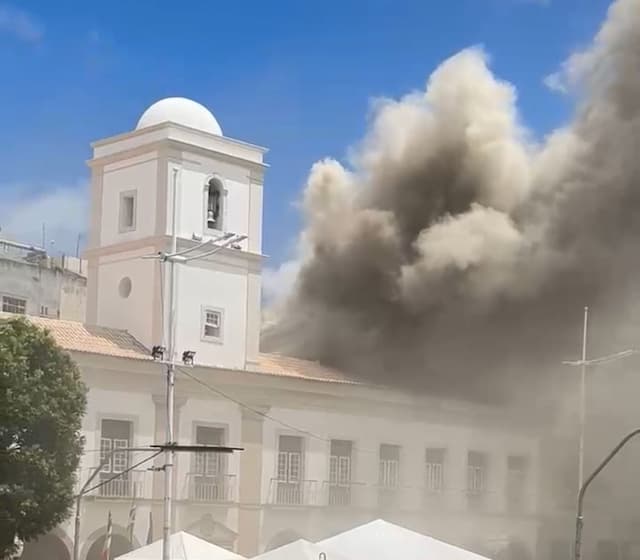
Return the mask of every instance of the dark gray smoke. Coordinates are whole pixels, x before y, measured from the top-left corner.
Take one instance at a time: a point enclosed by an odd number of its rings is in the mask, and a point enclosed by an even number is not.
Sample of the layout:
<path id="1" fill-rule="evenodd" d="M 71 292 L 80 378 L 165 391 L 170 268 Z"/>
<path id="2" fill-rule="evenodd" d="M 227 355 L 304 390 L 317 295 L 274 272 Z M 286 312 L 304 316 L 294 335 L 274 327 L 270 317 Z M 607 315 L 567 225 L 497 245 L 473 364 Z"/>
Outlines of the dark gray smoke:
<path id="1" fill-rule="evenodd" d="M 635 333 L 624 326 L 640 325 L 633 306 L 640 283 L 640 0 L 616 0 L 590 49 L 572 56 L 551 83 L 570 89 L 577 98 L 574 121 L 537 145 L 518 119 L 515 88 L 491 75 L 484 52 L 471 48 L 444 62 L 430 77 L 425 90 L 396 101 L 381 101 L 375 109 L 370 128 L 348 170 L 332 159 L 314 164 L 303 197 L 305 228 L 300 241 L 299 271 L 291 293 L 275 310 L 275 320 L 264 331 L 263 347 L 334 365 L 371 381 L 479 398 L 490 398 L 516 387 L 534 390 L 550 372 L 558 373 L 561 359 L 578 357 L 583 305 L 590 305 L 601 329 L 592 336 L 592 352 L 614 351 L 631 342 Z"/>

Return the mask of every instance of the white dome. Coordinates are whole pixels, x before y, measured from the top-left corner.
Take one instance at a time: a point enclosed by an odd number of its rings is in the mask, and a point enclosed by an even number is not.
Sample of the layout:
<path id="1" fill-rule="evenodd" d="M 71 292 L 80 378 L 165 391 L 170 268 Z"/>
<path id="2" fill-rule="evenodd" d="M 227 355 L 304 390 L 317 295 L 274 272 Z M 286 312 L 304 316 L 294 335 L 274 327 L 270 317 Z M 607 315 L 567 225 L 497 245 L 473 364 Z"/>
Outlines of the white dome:
<path id="1" fill-rule="evenodd" d="M 179 97 L 172 97 L 160 100 L 150 106 L 141 116 L 136 126 L 136 130 L 138 130 L 156 125 L 161 123 L 170 122 L 196 129 L 215 135 L 222 136 L 222 131 L 220 126 L 213 114 L 206 108 L 202 105 L 190 99 Z"/>

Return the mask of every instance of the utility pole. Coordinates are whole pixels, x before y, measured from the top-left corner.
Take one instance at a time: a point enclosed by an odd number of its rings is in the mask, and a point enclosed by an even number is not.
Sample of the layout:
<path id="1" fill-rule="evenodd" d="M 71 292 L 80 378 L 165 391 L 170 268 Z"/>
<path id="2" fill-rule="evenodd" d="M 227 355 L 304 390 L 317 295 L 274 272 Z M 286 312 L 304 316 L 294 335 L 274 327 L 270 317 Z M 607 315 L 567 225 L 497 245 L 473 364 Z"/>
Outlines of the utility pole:
<path id="1" fill-rule="evenodd" d="M 73 560 L 78 560 L 79 556 L 80 530 L 80 524 L 81 520 L 80 513 L 81 500 L 83 496 L 96 489 L 126 474 L 146 462 L 158 456 L 163 451 L 152 447 L 145 447 L 135 448 L 132 447 L 128 448 L 119 448 L 113 449 L 106 453 L 97 467 L 84 483 L 76 496 L 74 533 L 73 550 Z M 149 452 L 154 452 L 154 454 L 137 463 L 89 488 L 91 483 L 106 464 L 116 453 L 129 453 L 134 451 Z"/>
<path id="2" fill-rule="evenodd" d="M 163 329 L 165 336 L 165 345 L 168 355 L 168 361 L 166 371 L 166 442 L 167 446 L 175 445 L 174 430 L 175 373 L 174 359 L 175 347 L 174 326 L 176 271 L 174 260 L 164 257 L 169 266 L 168 287 L 168 311 L 167 330 Z M 170 560 L 170 543 L 172 508 L 173 476 L 173 465 L 175 453 L 169 446 L 165 453 L 164 476 L 164 511 L 162 560 Z M 174 166 L 172 178 L 172 206 L 172 233 L 169 254 L 174 256 L 177 251 L 177 220 L 178 214 L 177 203 L 178 179 L 179 169 Z"/>
<path id="3" fill-rule="evenodd" d="M 584 455 L 585 441 L 586 419 L 586 395 L 587 341 L 588 318 L 589 308 L 585 305 L 584 310 L 583 328 L 581 370 L 580 393 L 580 421 L 579 452 L 578 493 L 582 487 L 584 475 Z"/>
<path id="4" fill-rule="evenodd" d="M 115 448 L 106 453 L 98 465 L 83 484 L 76 496 L 75 513 L 75 526 L 73 548 L 73 560 L 78 560 L 79 556 L 80 530 L 81 519 L 80 510 L 82 497 L 99 488 L 123 476 L 168 450 L 175 452 L 211 452 L 228 454 L 237 451 L 241 451 L 244 449 L 238 447 L 199 445 L 184 445 L 182 446 L 173 444 L 169 446 L 164 444 L 160 445 L 156 444 L 146 447 Z M 129 466 L 124 470 L 113 475 L 91 486 L 90 485 L 103 468 L 116 453 L 130 453 L 135 451 L 146 452 L 153 452 L 153 454 Z"/>
<path id="5" fill-rule="evenodd" d="M 164 452 L 165 461 L 161 468 L 164 472 L 164 495 L 163 502 L 164 510 L 162 560 L 170 560 L 170 542 L 172 519 L 173 493 L 173 472 L 175 453 L 180 451 L 230 453 L 243 450 L 242 448 L 218 446 L 181 446 L 177 444 L 174 432 L 176 345 L 175 338 L 176 308 L 177 264 L 209 256 L 232 244 L 243 240 L 247 236 L 228 233 L 179 252 L 177 250 L 178 220 L 178 204 L 179 167 L 172 168 L 172 211 L 171 240 L 168 252 L 147 256 L 142 258 L 160 259 L 161 266 L 168 264 L 167 287 L 165 296 L 168 301 L 162 304 L 167 313 L 166 322 L 163 315 L 163 346 L 153 348 L 152 357 L 166 367 L 166 443 L 162 445 L 153 445 L 149 447 L 157 450 L 157 454 Z M 81 496 L 95 488 L 85 489 L 100 469 L 99 466 L 90 479 L 86 482 L 77 498 L 76 511 L 76 539 L 79 539 L 79 525 L 80 521 L 79 508 Z M 194 352 L 186 351 L 183 355 L 183 365 L 193 365 Z M 206 249 L 203 253 L 186 255 L 200 249 Z M 74 560 L 76 560 L 78 547 L 77 542 L 74 547 Z M 189 364 L 185 361 L 189 355 Z"/>
<path id="6" fill-rule="evenodd" d="M 586 378 L 588 371 L 586 368 L 607 363 L 639 354 L 640 350 L 636 349 L 629 349 L 613 354 L 587 360 L 587 343 L 589 307 L 584 307 L 582 347 L 581 360 L 575 361 L 562 361 L 563 365 L 575 366 L 580 366 L 581 370 L 580 386 L 579 421 L 579 447 L 578 470 L 578 492 L 582 488 L 584 480 L 585 433 L 586 429 Z"/>
<path id="7" fill-rule="evenodd" d="M 179 251 L 177 249 L 178 221 L 178 206 L 179 168 L 175 166 L 172 170 L 172 226 L 169 252 L 158 255 L 150 255 L 145 258 L 159 258 L 162 265 L 169 264 L 166 295 L 168 301 L 165 307 L 167 314 L 166 328 L 163 328 L 163 345 L 156 356 L 157 346 L 153 351 L 154 359 L 160 358 L 161 363 L 166 364 L 166 443 L 163 447 L 165 451 L 164 478 L 164 512 L 162 560 L 170 560 L 170 542 L 172 518 L 173 470 L 176 450 L 184 450 L 186 446 L 178 446 L 175 440 L 174 427 L 176 348 L 175 335 L 176 311 L 177 264 L 209 256 L 232 244 L 242 241 L 247 236 L 230 233 L 223 234 L 219 237 L 200 243 L 196 246 Z M 189 351 L 183 354 L 183 362 L 186 355 L 190 354 L 190 361 L 192 366 L 194 353 Z M 201 446 L 191 451 L 206 451 L 205 447 Z M 206 249 L 206 251 L 198 254 L 190 254 L 200 249 Z M 163 359 L 166 348 L 167 360 Z M 219 240 L 223 243 L 216 244 Z"/>
<path id="8" fill-rule="evenodd" d="M 583 510 L 584 499 L 586 492 L 590 485 L 597 476 L 629 441 L 640 434 L 640 429 L 636 429 L 624 437 L 618 444 L 605 458 L 579 489 L 576 523 L 574 550 L 574 560 L 581 560 L 581 555 L 582 533 L 584 521 Z"/>

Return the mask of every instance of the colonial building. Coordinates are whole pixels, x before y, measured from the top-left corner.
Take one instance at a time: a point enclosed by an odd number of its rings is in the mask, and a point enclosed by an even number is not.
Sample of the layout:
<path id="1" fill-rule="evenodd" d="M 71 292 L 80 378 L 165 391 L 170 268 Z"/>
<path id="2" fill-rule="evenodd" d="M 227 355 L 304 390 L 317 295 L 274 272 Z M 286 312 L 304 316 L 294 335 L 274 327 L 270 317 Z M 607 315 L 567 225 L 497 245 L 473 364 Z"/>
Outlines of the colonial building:
<path id="1" fill-rule="evenodd" d="M 86 262 L 78 258 L 64 255 L 57 257 L 49 256 L 44 249 L 6 239 L 0 239 L 0 312 L 15 313 L 80 321 L 84 320 L 86 313 L 87 279 Z"/>
<path id="2" fill-rule="evenodd" d="M 162 99 L 145 111 L 134 130 L 93 144 L 92 170 L 92 209 L 89 244 L 87 318 L 86 323 L 36 318 L 75 359 L 89 388 L 87 413 L 82 427 L 87 442 L 79 477 L 79 488 L 110 450 L 165 442 L 165 367 L 152 359 L 150 349 L 168 339 L 168 289 L 174 289 L 175 360 L 186 351 L 195 352 L 195 367 L 177 369 L 176 400 L 176 438 L 179 443 L 239 445 L 244 451 L 229 456 L 177 454 L 175 466 L 175 504 L 173 526 L 250 556 L 300 537 L 316 540 L 379 516 L 480 552 L 512 542 L 537 559 L 539 442 L 529 427 L 518 425 L 508 410 L 407 394 L 362 384 L 343 373 L 312 363 L 259 351 L 264 157 L 265 149 L 225 137 L 215 117 L 203 106 L 183 98 Z M 109 510 L 114 522 L 113 556 L 161 535 L 163 472 L 162 456 L 91 492 L 82 500 L 79 560 L 99 559 Z M 70 558 L 74 530 L 72 521 L 25 548 L 24 558 Z M 95 479 L 103 480 L 125 470 L 150 454 L 142 451 L 115 453 Z M 173 288 L 160 261 L 149 257 L 167 250 L 175 231 L 178 251 L 195 258 L 177 264 Z M 241 236 L 238 242 L 213 252 L 195 248 L 203 241 L 221 239 L 228 232 Z M 137 507 L 132 539 L 126 530 L 132 503 Z"/>

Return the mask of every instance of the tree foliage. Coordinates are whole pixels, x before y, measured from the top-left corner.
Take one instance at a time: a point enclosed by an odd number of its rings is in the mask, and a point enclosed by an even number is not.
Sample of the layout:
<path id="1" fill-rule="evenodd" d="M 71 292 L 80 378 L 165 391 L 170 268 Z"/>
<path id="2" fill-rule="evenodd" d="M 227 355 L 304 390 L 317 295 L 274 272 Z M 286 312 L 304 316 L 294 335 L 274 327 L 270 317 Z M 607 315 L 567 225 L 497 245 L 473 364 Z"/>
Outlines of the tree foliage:
<path id="1" fill-rule="evenodd" d="M 82 453 L 83 441 L 80 434 L 81 422 L 86 406 L 86 390 L 80 379 L 79 370 L 68 354 L 61 350 L 48 333 L 23 319 L 11 319 L 0 322 L 0 558 L 6 557 L 12 550 L 15 536 L 26 542 L 48 531 L 67 518 L 72 504 L 76 470 Z"/>

